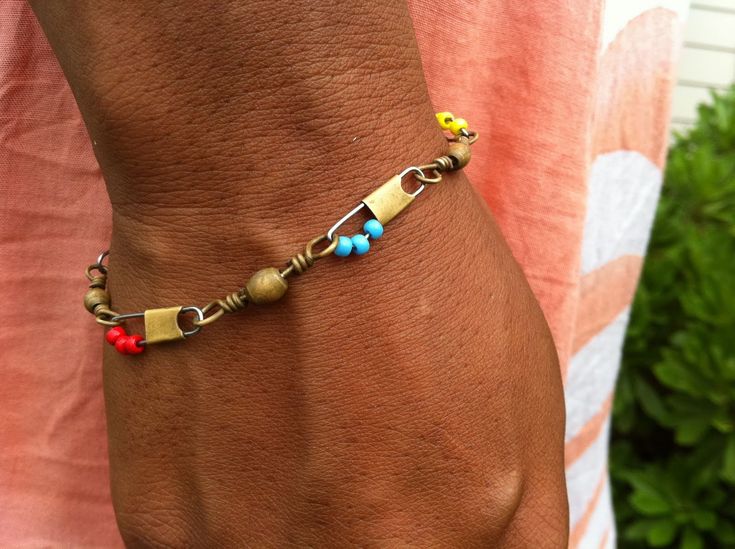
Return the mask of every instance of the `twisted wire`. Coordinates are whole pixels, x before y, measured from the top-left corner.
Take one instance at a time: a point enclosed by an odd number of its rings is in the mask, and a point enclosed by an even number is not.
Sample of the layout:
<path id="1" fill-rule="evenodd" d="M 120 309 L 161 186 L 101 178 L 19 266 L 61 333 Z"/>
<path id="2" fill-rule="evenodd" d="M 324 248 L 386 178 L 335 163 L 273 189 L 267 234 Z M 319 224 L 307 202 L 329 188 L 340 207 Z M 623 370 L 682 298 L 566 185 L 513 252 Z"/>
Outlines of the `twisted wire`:
<path id="1" fill-rule="evenodd" d="M 327 247 L 317 252 L 313 251 L 315 246 L 328 239 L 327 235 L 320 235 L 308 242 L 303 253 L 297 253 L 288 261 L 288 265 L 281 273 L 282 276 L 287 277 L 294 273 L 298 274 L 302 274 L 307 270 L 314 265 L 316 261 L 331 254 L 336 247 L 339 236 L 334 234 L 332 240 Z"/>
<path id="2" fill-rule="evenodd" d="M 454 162 L 452 158 L 447 155 L 445 155 L 434 159 L 432 163 L 436 165 L 435 171 L 436 170 L 440 172 L 447 171 L 451 170 L 454 166 Z"/>
<path id="3" fill-rule="evenodd" d="M 90 280 L 89 288 L 99 288 L 106 289 L 106 275 L 100 274 L 102 275 L 92 276 Z"/>
<path id="4" fill-rule="evenodd" d="M 418 167 L 424 172 L 429 171 L 433 172 L 433 177 L 419 174 L 414 174 L 414 178 L 418 181 L 425 184 L 436 184 L 442 181 L 443 177 L 442 173 L 435 163 L 434 163 L 423 166 Z"/>
<path id="5" fill-rule="evenodd" d="M 298 274 L 302 274 L 311 267 L 313 266 L 316 260 L 313 255 L 312 251 L 308 248 L 302 253 L 298 253 L 293 256 L 288 262 L 293 271 Z"/>
<path id="6" fill-rule="evenodd" d="M 102 325 L 107 326 L 118 326 L 122 324 L 122 321 L 112 320 L 112 319 L 120 314 L 108 307 L 100 306 L 94 310 L 95 318 L 96 322 Z"/>
<path id="7" fill-rule="evenodd" d="M 216 300 L 216 304 L 226 313 L 233 313 L 244 309 L 249 304 L 243 290 L 239 290 L 229 294 L 222 299 Z"/>
<path id="8" fill-rule="evenodd" d="M 207 316 L 202 320 L 194 319 L 193 324 L 200 327 L 205 326 L 214 322 L 220 318 L 225 314 L 230 314 L 244 309 L 248 304 L 247 297 L 243 288 L 227 295 L 223 298 L 212 301 L 203 308 L 202 312 L 206 315 L 212 311 L 214 311 L 211 315 Z"/>
<path id="9" fill-rule="evenodd" d="M 106 279 L 107 274 L 107 270 L 105 267 L 98 264 L 93 264 L 88 266 L 85 270 L 85 275 L 87 279 L 91 282 L 96 282 L 94 281 L 100 279 L 104 282 Z M 97 271 L 99 273 L 97 275 L 93 274 L 93 271 Z"/>

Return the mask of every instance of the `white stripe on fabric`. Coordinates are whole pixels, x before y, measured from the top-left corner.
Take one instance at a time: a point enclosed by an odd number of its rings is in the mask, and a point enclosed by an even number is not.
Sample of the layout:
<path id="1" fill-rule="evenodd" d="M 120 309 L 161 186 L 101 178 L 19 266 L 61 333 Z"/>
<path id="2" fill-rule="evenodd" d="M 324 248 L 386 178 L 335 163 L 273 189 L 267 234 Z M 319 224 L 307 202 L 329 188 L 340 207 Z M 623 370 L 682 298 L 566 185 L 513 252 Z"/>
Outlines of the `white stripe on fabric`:
<path id="1" fill-rule="evenodd" d="M 605 2 L 602 25 L 601 50 L 604 52 L 617 35 L 629 22 L 645 12 L 657 8 L 664 8 L 676 13 L 678 17 L 682 22 L 686 20 L 689 6 L 689 0 L 617 0 Z"/>
<path id="2" fill-rule="evenodd" d="M 630 306 L 616 317 L 614 321 L 596 335 L 572 357 L 569 364 L 568 375 L 564 388 L 567 418 L 566 426 L 565 441 L 571 440 L 591 420 L 614 389 L 622 355 L 622 345 L 630 314 Z"/>
<path id="3" fill-rule="evenodd" d="M 644 256 L 660 192 L 662 176 L 660 169 L 641 153 L 634 151 L 617 151 L 598 155 L 592 164 L 588 181 L 588 192 L 587 209 L 582 243 L 581 264 L 582 275 L 586 274 L 624 255 Z"/>
<path id="4" fill-rule="evenodd" d="M 569 504 L 569 517 L 572 528 L 582 517 L 588 506 L 598 482 L 607 469 L 608 445 L 610 422 L 608 417 L 599 436 L 595 441 L 566 471 L 567 485 Z"/>

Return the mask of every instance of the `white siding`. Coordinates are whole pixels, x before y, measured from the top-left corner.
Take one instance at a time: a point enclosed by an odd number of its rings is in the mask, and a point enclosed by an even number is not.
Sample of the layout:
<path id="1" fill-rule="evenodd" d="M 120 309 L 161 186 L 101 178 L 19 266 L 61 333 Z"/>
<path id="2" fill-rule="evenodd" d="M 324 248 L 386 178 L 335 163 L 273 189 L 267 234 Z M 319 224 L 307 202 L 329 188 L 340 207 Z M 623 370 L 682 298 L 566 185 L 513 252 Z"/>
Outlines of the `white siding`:
<path id="1" fill-rule="evenodd" d="M 732 81 L 735 74 L 735 57 L 732 53 L 707 49 L 701 49 L 688 46 L 683 49 L 679 62 L 678 81 L 684 83 L 688 83 L 697 87 L 725 87 Z"/>
<path id="2" fill-rule="evenodd" d="M 694 0 L 691 7 L 699 7 L 707 9 L 719 9 L 729 11 L 735 11 L 735 0 Z"/>
<path id="3" fill-rule="evenodd" d="M 724 12 L 709 10 L 693 7 L 690 12 L 687 22 L 685 37 L 686 43 L 693 45 L 701 45 L 712 46 L 728 50 L 735 50 L 735 9 L 731 12 Z M 735 6 L 735 0 L 732 5 Z"/>
<path id="4" fill-rule="evenodd" d="M 735 0 L 693 0 L 686 24 L 684 44 L 678 68 L 678 83 L 674 93 L 672 112 L 672 129 L 681 131 L 693 123 L 697 115 L 697 104 L 709 101 L 709 89 L 725 89 L 735 81 Z"/>

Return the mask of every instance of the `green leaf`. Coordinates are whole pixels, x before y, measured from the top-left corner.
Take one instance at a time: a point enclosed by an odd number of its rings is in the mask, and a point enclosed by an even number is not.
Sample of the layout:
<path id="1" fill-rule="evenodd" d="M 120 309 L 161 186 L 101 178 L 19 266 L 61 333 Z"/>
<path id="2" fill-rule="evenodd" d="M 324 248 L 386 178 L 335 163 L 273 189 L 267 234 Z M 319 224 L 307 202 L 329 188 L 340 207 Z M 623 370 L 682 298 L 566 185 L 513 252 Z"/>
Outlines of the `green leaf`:
<path id="1" fill-rule="evenodd" d="M 709 418 L 703 417 L 694 417 L 680 422 L 676 427 L 676 442 L 682 445 L 692 445 L 698 443 L 710 427 Z"/>
<path id="2" fill-rule="evenodd" d="M 721 365 L 721 368 L 723 375 L 726 380 L 731 382 L 735 381 L 735 356 L 731 357 L 725 357 Z"/>
<path id="3" fill-rule="evenodd" d="M 706 494 L 702 501 L 704 505 L 710 508 L 716 508 L 720 506 L 727 500 L 727 496 L 724 491 L 719 489 L 714 484 Z"/>
<path id="4" fill-rule="evenodd" d="M 635 378 L 634 390 L 637 398 L 644 411 L 652 418 L 662 424 L 666 424 L 670 422 L 669 414 L 662 399 L 656 391 L 644 380 L 642 376 Z"/>
<path id="5" fill-rule="evenodd" d="M 715 532 L 717 539 L 724 544 L 728 544 L 735 545 L 735 525 L 730 522 L 724 521 L 721 520 Z"/>
<path id="6" fill-rule="evenodd" d="M 723 464 L 720 475 L 726 481 L 732 484 L 735 484 L 735 435 L 731 435 L 728 439 L 723 456 Z"/>
<path id="7" fill-rule="evenodd" d="M 656 522 L 655 520 L 646 519 L 642 520 L 637 520 L 622 531 L 622 537 L 627 540 L 641 540 L 645 539 L 649 531 Z"/>
<path id="8" fill-rule="evenodd" d="M 630 502 L 633 507 L 646 516 L 657 516 L 667 514 L 671 509 L 669 502 L 660 494 L 651 489 L 643 490 L 638 489 L 630 496 Z"/>
<path id="9" fill-rule="evenodd" d="M 670 545 L 676 535 L 678 528 L 676 522 L 669 520 L 660 520 L 655 522 L 647 532 L 646 539 L 651 546 L 656 547 L 664 547 Z"/>
<path id="10" fill-rule="evenodd" d="M 704 549 L 704 542 L 702 538 L 698 532 L 692 528 L 687 527 L 684 531 L 680 545 L 680 549 Z"/>
<path id="11" fill-rule="evenodd" d="M 698 509 L 692 513 L 692 517 L 694 522 L 698 529 L 707 531 L 713 529 L 717 521 L 717 517 L 712 511 L 704 509 Z"/>
<path id="12" fill-rule="evenodd" d="M 654 371 L 659 381 L 672 388 L 681 390 L 690 393 L 698 393 L 697 389 L 698 382 L 694 380 L 692 375 L 686 367 L 678 362 L 668 361 L 655 365 Z"/>

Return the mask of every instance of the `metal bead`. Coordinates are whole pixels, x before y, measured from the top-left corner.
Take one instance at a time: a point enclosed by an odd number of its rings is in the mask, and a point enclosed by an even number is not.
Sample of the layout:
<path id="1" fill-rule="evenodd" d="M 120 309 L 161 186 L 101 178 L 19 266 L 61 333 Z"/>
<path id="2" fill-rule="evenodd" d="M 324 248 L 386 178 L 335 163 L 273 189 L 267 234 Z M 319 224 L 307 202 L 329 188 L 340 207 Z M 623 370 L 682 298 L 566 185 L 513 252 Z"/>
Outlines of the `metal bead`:
<path id="1" fill-rule="evenodd" d="M 246 284 L 245 291 L 249 301 L 256 304 L 265 304 L 275 302 L 282 298 L 288 288 L 288 283 L 277 268 L 272 267 L 261 270 L 255 273 Z"/>
<path id="2" fill-rule="evenodd" d="M 87 291 L 84 297 L 84 306 L 89 312 L 94 314 L 96 308 L 101 305 L 108 307 L 111 299 L 109 294 L 104 288 L 94 287 Z"/>
<path id="3" fill-rule="evenodd" d="M 446 156 L 450 157 L 453 162 L 452 170 L 457 170 L 465 167 L 470 162 L 471 154 L 471 148 L 469 144 L 460 141 L 450 143 L 448 152 Z"/>

